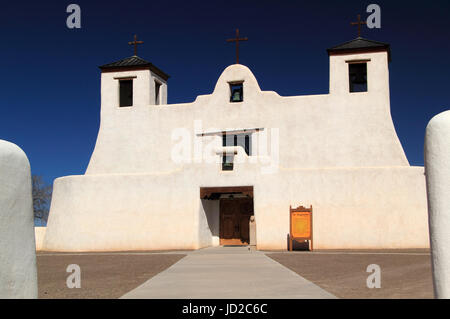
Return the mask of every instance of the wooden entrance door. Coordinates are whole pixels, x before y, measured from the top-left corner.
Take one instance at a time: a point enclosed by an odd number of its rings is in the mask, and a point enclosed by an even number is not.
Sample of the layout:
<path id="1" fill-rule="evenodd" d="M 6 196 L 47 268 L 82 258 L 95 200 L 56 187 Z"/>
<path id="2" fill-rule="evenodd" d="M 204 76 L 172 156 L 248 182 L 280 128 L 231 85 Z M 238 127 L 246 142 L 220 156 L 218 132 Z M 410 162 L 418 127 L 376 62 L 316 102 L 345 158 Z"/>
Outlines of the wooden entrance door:
<path id="1" fill-rule="evenodd" d="M 220 245 L 249 245 L 249 224 L 250 218 L 253 214 L 253 199 L 240 198 L 236 199 L 220 199 Z"/>

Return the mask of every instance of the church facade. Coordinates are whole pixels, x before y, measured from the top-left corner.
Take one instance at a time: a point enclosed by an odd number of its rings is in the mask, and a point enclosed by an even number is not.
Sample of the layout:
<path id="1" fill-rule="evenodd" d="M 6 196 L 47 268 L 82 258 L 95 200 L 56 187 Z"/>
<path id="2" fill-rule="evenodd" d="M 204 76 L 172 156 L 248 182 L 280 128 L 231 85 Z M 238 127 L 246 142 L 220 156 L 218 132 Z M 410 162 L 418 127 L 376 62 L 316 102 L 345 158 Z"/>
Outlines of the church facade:
<path id="1" fill-rule="evenodd" d="M 101 121 L 95 148 L 85 175 L 61 177 L 55 180 L 50 215 L 42 249 L 52 251 L 93 251 L 195 249 L 211 246 L 250 244 L 249 219 L 254 220 L 256 227 L 256 248 L 263 250 L 286 250 L 289 231 L 289 207 L 313 206 L 314 249 L 329 249 L 429 248 L 427 209 L 424 168 L 410 166 L 395 130 L 390 112 L 389 77 L 390 46 L 383 43 L 358 38 L 328 50 L 330 67 L 330 94 L 283 97 L 272 91 L 261 91 L 255 77 L 247 67 L 239 64 L 231 65 L 224 70 L 211 94 L 198 96 L 193 103 L 167 104 L 167 83 L 169 76 L 152 64 L 136 56 L 101 66 Z"/>

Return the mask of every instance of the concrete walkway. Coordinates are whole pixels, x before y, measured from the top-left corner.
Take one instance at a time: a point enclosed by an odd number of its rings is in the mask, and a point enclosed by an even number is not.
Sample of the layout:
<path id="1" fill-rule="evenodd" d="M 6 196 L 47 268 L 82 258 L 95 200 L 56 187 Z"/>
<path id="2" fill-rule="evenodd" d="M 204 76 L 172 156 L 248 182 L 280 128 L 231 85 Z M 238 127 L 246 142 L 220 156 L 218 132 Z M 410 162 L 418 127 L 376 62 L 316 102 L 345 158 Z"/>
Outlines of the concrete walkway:
<path id="1" fill-rule="evenodd" d="M 156 299 L 279 299 L 283 298 L 290 299 L 308 298 L 313 299 L 332 298 L 336 297 L 268 257 L 263 253 L 243 247 L 220 247 L 216 248 L 208 248 L 191 252 L 185 257 L 164 271 L 155 276 L 140 286 L 120 298 Z"/>

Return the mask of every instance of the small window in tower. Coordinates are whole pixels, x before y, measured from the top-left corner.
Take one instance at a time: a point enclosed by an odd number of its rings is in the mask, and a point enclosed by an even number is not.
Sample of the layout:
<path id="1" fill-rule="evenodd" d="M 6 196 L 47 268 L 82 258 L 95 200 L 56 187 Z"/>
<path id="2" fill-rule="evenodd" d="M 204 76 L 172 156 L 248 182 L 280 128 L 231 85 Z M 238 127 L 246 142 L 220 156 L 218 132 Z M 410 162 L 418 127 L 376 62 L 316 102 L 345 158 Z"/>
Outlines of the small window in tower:
<path id="1" fill-rule="evenodd" d="M 232 171 L 233 169 L 233 156 L 228 155 L 224 154 L 222 158 L 222 170 L 225 171 Z M 228 146 L 232 146 L 232 143 L 230 143 L 230 138 L 234 138 L 233 137 L 232 135 L 223 134 L 222 137 L 222 144 L 224 147 Z"/>
<path id="2" fill-rule="evenodd" d="M 155 105 L 157 105 L 161 104 L 160 101 L 160 93 L 161 83 L 155 80 Z"/>
<path id="3" fill-rule="evenodd" d="M 247 134 L 239 134 L 234 136 L 234 146 L 241 146 L 244 150 L 248 156 L 251 156 L 251 135 Z"/>
<path id="4" fill-rule="evenodd" d="M 251 148 L 251 134 L 245 134 L 239 133 L 237 134 L 223 134 L 222 139 L 223 137 L 223 145 L 224 147 L 229 146 L 241 146 L 244 150 L 248 156 L 251 156 L 252 151 Z"/>
<path id="5" fill-rule="evenodd" d="M 232 171 L 233 169 L 233 158 L 234 156 L 227 155 L 223 155 L 222 168 L 223 171 Z"/>
<path id="6" fill-rule="evenodd" d="M 252 153 L 251 146 L 251 134 L 245 134 L 239 133 L 237 134 L 222 134 L 222 146 L 224 147 L 237 146 L 241 146 L 249 157 Z M 222 170 L 233 170 L 233 160 L 234 156 L 225 154 L 224 153 L 222 163 Z"/>
<path id="7" fill-rule="evenodd" d="M 233 83 L 230 83 L 230 91 L 231 93 L 230 98 L 230 102 L 234 103 L 237 102 L 242 102 L 243 100 L 243 84 L 242 82 L 236 83 L 237 82 Z"/>
<path id="8" fill-rule="evenodd" d="M 244 144 L 245 146 L 244 148 L 248 156 L 252 155 L 251 154 L 251 135 L 245 135 L 245 140 Z"/>
<path id="9" fill-rule="evenodd" d="M 119 81 L 120 91 L 120 107 L 125 107 L 134 105 L 133 104 L 133 80 L 121 80 Z"/>
<path id="10" fill-rule="evenodd" d="M 367 63 L 350 63 L 349 66 L 349 77 L 350 91 L 351 93 L 356 92 L 366 92 L 368 91 L 367 82 Z"/>

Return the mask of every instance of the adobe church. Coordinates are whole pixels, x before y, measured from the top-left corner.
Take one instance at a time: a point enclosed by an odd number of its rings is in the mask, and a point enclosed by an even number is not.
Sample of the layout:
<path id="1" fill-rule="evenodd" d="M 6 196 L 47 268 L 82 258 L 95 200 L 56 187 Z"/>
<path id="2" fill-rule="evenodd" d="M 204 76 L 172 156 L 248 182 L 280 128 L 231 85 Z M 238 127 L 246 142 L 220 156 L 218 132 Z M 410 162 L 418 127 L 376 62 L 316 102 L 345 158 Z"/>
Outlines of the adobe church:
<path id="1" fill-rule="evenodd" d="M 250 218 L 256 227 L 256 248 L 262 250 L 286 250 L 290 224 L 290 206 L 313 206 L 314 249 L 352 249 L 429 248 L 427 207 L 424 168 L 410 166 L 395 130 L 390 112 L 389 77 L 390 45 L 358 37 L 353 40 L 329 49 L 330 83 L 328 94 L 283 97 L 272 91 L 262 91 L 250 69 L 238 63 L 227 67 L 220 76 L 212 94 L 198 96 L 193 103 L 167 104 L 168 75 L 151 63 L 135 55 L 122 60 L 101 66 L 101 121 L 96 144 L 85 175 L 61 177 L 55 180 L 50 215 L 42 249 L 52 251 L 99 251 L 197 249 L 210 246 L 250 244 Z"/>

